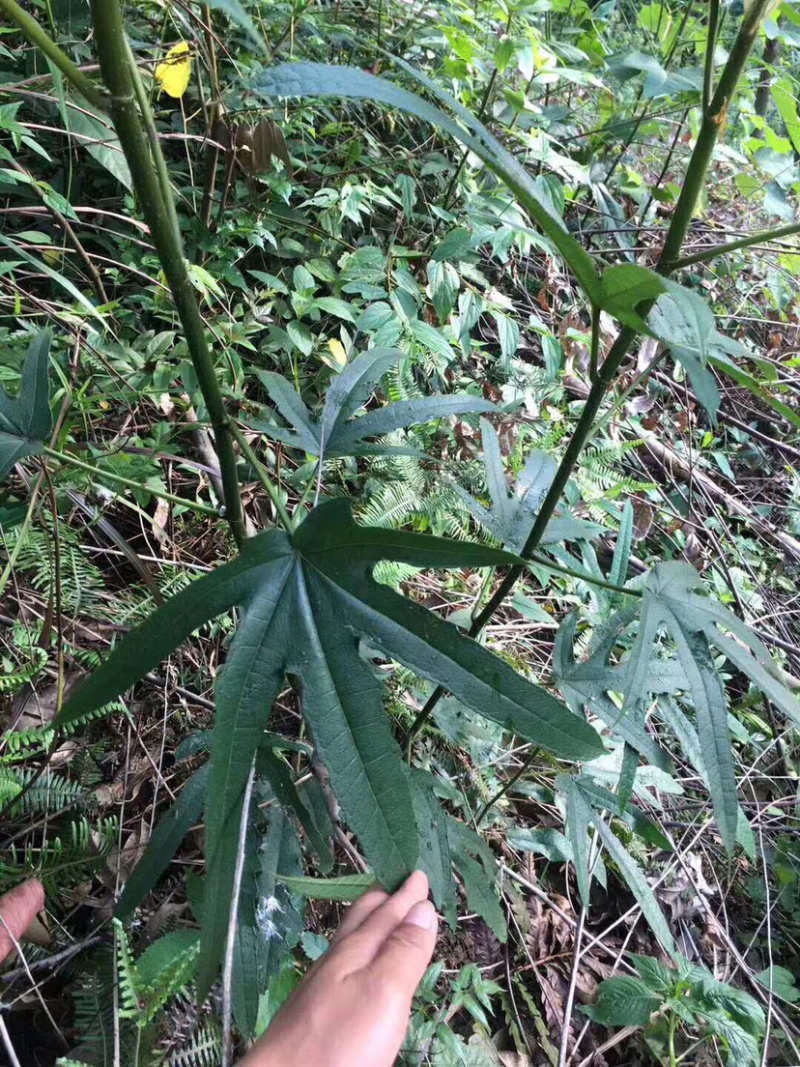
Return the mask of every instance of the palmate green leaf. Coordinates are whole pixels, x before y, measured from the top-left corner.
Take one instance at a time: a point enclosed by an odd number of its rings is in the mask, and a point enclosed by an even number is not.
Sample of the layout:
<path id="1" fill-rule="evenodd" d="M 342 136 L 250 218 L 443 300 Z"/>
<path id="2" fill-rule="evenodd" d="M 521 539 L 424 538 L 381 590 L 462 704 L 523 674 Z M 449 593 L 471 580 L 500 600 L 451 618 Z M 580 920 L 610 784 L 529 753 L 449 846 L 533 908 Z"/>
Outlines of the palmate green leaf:
<path id="1" fill-rule="evenodd" d="M 511 494 L 507 483 L 499 441 L 496 431 L 488 420 L 480 419 L 486 484 L 490 494 L 491 508 L 487 508 L 459 486 L 455 487 L 475 519 L 510 551 L 517 552 L 522 549 L 534 524 L 537 514 L 553 480 L 558 465 L 555 459 L 543 452 L 533 451 L 528 457 Z M 545 545 L 567 540 L 590 539 L 603 530 L 601 526 L 588 521 L 565 517 L 550 519 L 540 542 Z"/>
<path id="2" fill-rule="evenodd" d="M 493 853 L 484 840 L 466 824 L 448 815 L 446 821 L 450 853 L 462 879 L 468 908 L 481 916 L 501 943 L 507 940 L 507 926 L 504 913 L 495 890 L 497 868 Z"/>
<path id="3" fill-rule="evenodd" d="M 357 68 L 308 62 L 280 64 L 260 71 L 250 84 L 255 93 L 269 97 L 307 97 L 333 95 L 339 97 L 372 100 L 409 113 L 444 130 L 469 148 L 506 184 L 560 252 L 593 303 L 597 303 L 599 288 L 598 278 L 591 257 L 569 233 L 541 196 L 533 179 L 522 166 L 480 122 L 436 84 L 405 62 L 395 60 L 401 67 L 455 112 L 463 125 L 421 97 L 384 78 L 377 77 Z"/>
<path id="4" fill-rule="evenodd" d="M 459 413 L 495 411 L 494 405 L 483 399 L 463 394 L 432 396 L 387 404 L 356 418 L 357 411 L 367 403 L 379 379 L 406 354 L 396 349 L 375 349 L 364 353 L 350 363 L 331 382 L 321 417 L 318 421 L 311 415 L 300 396 L 282 376 L 272 372 L 261 372 L 260 377 L 276 407 L 291 426 L 291 431 L 257 422 L 251 424 L 276 439 L 313 455 L 330 457 L 379 453 L 421 455 L 420 450 L 367 443 L 368 438 L 384 436 L 398 429 Z"/>
<path id="5" fill-rule="evenodd" d="M 50 334 L 44 330 L 31 342 L 22 372 L 20 388 L 16 397 L 11 397 L 4 388 L 0 385 L 0 479 L 17 463 L 27 456 L 40 454 L 52 430 L 52 416 L 49 404 L 49 386 L 48 381 Z"/>
<path id="6" fill-rule="evenodd" d="M 68 702 L 57 722 L 67 722 L 112 699 L 144 674 L 205 621 L 239 603 L 243 616 L 218 683 L 206 818 L 207 840 L 207 898 L 215 904 L 204 913 L 204 980 L 208 982 L 225 940 L 243 797 L 253 757 L 268 721 L 269 710 L 289 674 L 302 683 L 305 716 L 313 735 L 318 758 L 328 767 L 332 788 L 379 881 L 392 890 L 417 864 L 419 848 L 408 781 L 383 708 L 379 683 L 359 655 L 359 638 L 449 691 L 484 716 L 568 759 L 592 759 L 604 750 L 594 730 L 544 690 L 526 681 L 497 657 L 437 616 L 372 579 L 372 569 L 385 558 L 423 568 L 492 566 L 516 562 L 518 558 L 495 549 L 404 532 L 356 526 L 348 502 L 337 499 L 314 509 L 292 536 L 274 530 L 247 541 L 242 556 L 190 585 L 131 633 Z"/>
<path id="7" fill-rule="evenodd" d="M 432 787 L 434 779 L 430 774 L 416 769 L 411 769 L 411 788 L 415 817 L 420 837 L 420 855 L 419 866 L 427 874 L 434 903 L 444 915 L 452 929 L 455 929 L 457 914 L 446 814 L 433 793 Z"/>
<path id="8" fill-rule="evenodd" d="M 634 515 L 632 502 L 628 500 L 623 511 L 617 538 L 611 570 L 609 574 L 609 583 L 616 585 L 623 585 L 627 577 L 633 537 Z"/>
<path id="9" fill-rule="evenodd" d="M 553 668 L 558 685 L 571 707 L 577 709 L 587 706 L 605 722 L 614 732 L 652 764 L 668 772 L 672 769 L 672 763 L 655 739 L 646 731 L 633 701 L 621 709 L 610 697 L 610 693 L 624 694 L 629 688 L 628 674 L 630 670 L 630 661 L 621 667 L 610 667 L 608 660 L 612 650 L 616 634 L 612 628 L 607 640 L 594 649 L 589 659 L 578 663 L 574 658 L 574 636 L 579 616 L 572 612 L 563 622 L 556 636 Z M 646 693 L 675 692 L 685 684 L 683 672 L 672 665 L 655 659 L 651 656 L 648 662 L 648 671 L 640 684 Z M 635 616 L 635 609 L 629 609 L 625 614 L 629 623 Z"/>

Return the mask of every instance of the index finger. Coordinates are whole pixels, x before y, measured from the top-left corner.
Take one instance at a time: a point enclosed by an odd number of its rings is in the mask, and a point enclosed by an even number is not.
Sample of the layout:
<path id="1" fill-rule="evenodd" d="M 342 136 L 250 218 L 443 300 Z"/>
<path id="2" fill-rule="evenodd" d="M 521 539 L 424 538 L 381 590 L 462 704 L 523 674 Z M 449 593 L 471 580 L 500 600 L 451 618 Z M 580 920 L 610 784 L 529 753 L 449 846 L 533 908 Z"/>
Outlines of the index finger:
<path id="1" fill-rule="evenodd" d="M 38 880 L 32 879 L 16 887 L 0 898 L 0 962 L 15 948 L 15 941 L 19 940 L 36 917 L 37 913 L 43 910 L 45 902 L 44 889 Z"/>

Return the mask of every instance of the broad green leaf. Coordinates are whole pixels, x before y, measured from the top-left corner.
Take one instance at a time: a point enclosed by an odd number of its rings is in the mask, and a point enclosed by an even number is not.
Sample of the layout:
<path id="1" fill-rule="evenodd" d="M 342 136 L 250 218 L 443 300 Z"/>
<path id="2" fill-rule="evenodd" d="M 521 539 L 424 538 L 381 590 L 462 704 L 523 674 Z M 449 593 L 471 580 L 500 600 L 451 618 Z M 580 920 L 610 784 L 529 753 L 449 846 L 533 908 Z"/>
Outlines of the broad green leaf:
<path id="1" fill-rule="evenodd" d="M 298 678 L 303 686 L 304 709 L 319 759 L 327 765 L 333 790 L 378 879 L 392 889 L 412 870 L 419 853 L 408 782 L 382 706 L 380 683 L 358 654 L 359 637 L 431 681 L 439 683 L 480 714 L 568 759 L 591 759 L 603 750 L 595 732 L 544 690 L 528 682 L 490 652 L 429 611 L 372 580 L 372 568 L 385 558 L 420 567 L 476 567 L 514 563 L 518 558 L 491 548 L 396 531 L 356 526 L 347 501 L 335 499 L 315 509 L 292 536 L 274 530 L 247 541 L 242 556 L 189 586 L 132 632 L 69 701 L 58 721 L 67 722 L 109 701 L 134 682 L 205 621 L 237 604 L 242 605 L 241 621 L 217 685 L 211 768 L 206 809 L 207 851 L 207 898 L 214 901 L 204 920 L 204 968 L 217 959 L 224 943 L 245 784 L 271 708 L 287 675 Z"/>
<path id="2" fill-rule="evenodd" d="M 352 323 L 356 323 L 356 316 L 352 306 L 342 299 L 334 297 L 325 296 L 314 299 L 314 305 L 319 308 L 336 317 Z"/>
<path id="3" fill-rule="evenodd" d="M 374 875 L 370 873 L 363 873 L 325 879 L 302 876 L 298 877 L 280 876 L 278 880 L 299 895 L 308 899 L 333 901 L 351 903 L 357 900 L 369 889 L 377 883 Z"/>
<path id="4" fill-rule="evenodd" d="M 261 52 L 266 52 L 263 35 L 258 29 L 242 3 L 238 0 L 208 0 L 209 6 L 226 14 L 230 20 L 245 30 L 252 41 Z"/>
<path id="5" fill-rule="evenodd" d="M 356 418 L 357 411 L 366 404 L 380 378 L 405 355 L 401 351 L 376 349 L 365 353 L 350 363 L 331 382 L 319 422 L 309 413 L 301 397 L 283 377 L 273 372 L 261 372 L 260 377 L 280 413 L 292 427 L 291 431 L 257 422 L 252 425 L 273 437 L 313 455 L 326 456 L 361 455 L 373 452 L 401 454 L 418 451 L 400 447 L 368 444 L 366 439 L 386 435 L 398 429 L 458 413 L 494 411 L 494 406 L 481 398 L 464 395 L 434 396 L 387 404 Z"/>
<path id="6" fill-rule="evenodd" d="M 773 82 L 770 87 L 770 92 L 777 107 L 795 151 L 800 153 L 800 120 L 798 116 L 796 96 L 792 82 L 786 75 Z"/>
<path id="7" fill-rule="evenodd" d="M 561 833 L 553 828 L 535 829 L 516 827 L 510 827 L 507 836 L 507 842 L 509 847 L 522 851 L 543 855 L 549 860 L 555 862 L 564 862 L 573 861 L 573 850 L 567 838 Z"/>
<path id="8" fill-rule="evenodd" d="M 52 431 L 52 417 L 49 404 L 49 388 L 48 381 L 50 333 L 44 330 L 31 342 L 23 368 L 19 393 L 12 398 L 4 387 L 0 386 L 0 479 L 17 463 L 27 456 L 40 454 Z"/>
<path id="9" fill-rule="evenodd" d="M 432 790 L 432 777 L 424 772 L 412 768 L 411 775 L 411 789 L 415 815 L 420 837 L 420 856 L 419 865 L 428 876 L 432 896 L 436 905 L 445 916 L 451 928 L 455 929 L 457 914 L 451 863 L 451 857 L 447 831 L 447 817 Z"/>
<path id="10" fill-rule="evenodd" d="M 796 984 L 796 976 L 785 967 L 774 965 L 758 973 L 755 977 L 766 989 L 771 989 L 775 994 L 792 1005 L 800 1000 L 800 989 Z"/>
<path id="11" fill-rule="evenodd" d="M 462 877 L 468 908 L 478 913 L 489 926 L 499 941 L 504 943 L 507 938 L 506 920 L 495 889 L 497 869 L 493 854 L 481 837 L 465 824 L 449 815 L 447 821 L 447 831 L 451 856 L 455 865 Z"/>
<path id="12" fill-rule="evenodd" d="M 677 972 L 653 957 L 632 953 L 629 957 L 640 977 L 655 994 L 666 995 L 672 988 L 677 977 Z"/>
<path id="13" fill-rule="evenodd" d="M 597 1001 L 592 1005 L 580 1009 L 596 1022 L 606 1026 L 645 1026 L 655 1011 L 659 1010 L 663 1001 L 662 997 L 656 993 L 640 978 L 629 976 L 620 976 L 607 979 L 600 984 Z"/>
<path id="14" fill-rule="evenodd" d="M 332 96 L 372 100 L 409 113 L 444 130 L 469 148 L 503 180 L 560 252 L 595 304 L 598 288 L 598 279 L 591 257 L 569 234 L 541 197 L 533 180 L 526 170 L 479 121 L 427 78 L 406 63 L 400 62 L 402 68 L 450 107 L 467 126 L 467 131 L 443 111 L 417 95 L 386 79 L 377 77 L 357 68 L 304 62 L 281 64 L 263 70 L 256 75 L 250 85 L 256 93 L 270 97 L 289 97 Z"/>
<path id="15" fill-rule="evenodd" d="M 629 806 L 623 809 L 618 795 L 592 781 L 585 773 L 575 779 L 582 793 L 595 809 L 600 810 L 604 809 L 628 823 L 632 830 L 646 842 L 664 851 L 672 851 L 672 845 L 655 823 L 635 807 Z"/>
<path id="16" fill-rule="evenodd" d="M 125 886 L 115 910 L 116 917 L 126 919 L 151 891 L 174 857 L 181 842 L 191 828 L 201 818 L 210 769 L 206 763 L 185 784 L 173 805 L 160 819 L 151 836 L 146 849 Z"/>
<path id="17" fill-rule="evenodd" d="M 65 101 L 61 109 L 62 119 L 66 127 L 74 137 L 78 145 L 83 148 L 128 190 L 132 190 L 132 179 L 126 159 L 113 127 L 109 122 L 99 115 L 84 98 L 77 94 L 74 98 L 75 107 L 71 107 Z"/>

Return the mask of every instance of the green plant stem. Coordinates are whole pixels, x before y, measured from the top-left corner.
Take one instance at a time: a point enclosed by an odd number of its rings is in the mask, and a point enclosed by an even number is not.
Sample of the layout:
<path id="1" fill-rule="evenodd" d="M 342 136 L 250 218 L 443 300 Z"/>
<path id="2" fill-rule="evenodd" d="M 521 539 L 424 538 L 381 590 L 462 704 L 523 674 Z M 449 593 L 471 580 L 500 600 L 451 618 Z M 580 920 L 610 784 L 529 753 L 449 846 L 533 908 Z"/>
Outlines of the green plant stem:
<path id="1" fill-rule="evenodd" d="M 580 580 L 597 587 L 624 594 L 639 597 L 643 595 L 640 590 L 627 588 L 601 579 L 584 572 L 559 565 L 533 551 L 527 558 L 531 563 L 535 563 L 545 569 Z"/>
<path id="2" fill-rule="evenodd" d="M 703 101 L 702 110 L 704 115 L 708 112 L 713 93 L 714 60 L 719 22 L 720 5 L 719 0 L 709 0 L 708 30 L 704 68 L 703 95 Z"/>
<path id="3" fill-rule="evenodd" d="M 95 107 L 103 111 L 109 111 L 110 101 L 106 93 L 82 72 L 30 14 L 26 11 L 14 0 L 0 0 L 0 11 L 16 24 L 31 44 L 40 49 L 43 53 L 61 72 L 74 87 Z"/>
<path id="4" fill-rule="evenodd" d="M 134 91 L 150 145 L 153 160 L 156 166 L 163 202 L 170 215 L 170 219 L 178 241 L 181 240 L 180 230 L 174 197 L 165 160 L 159 141 L 151 107 L 130 43 L 125 39 L 126 50 Z"/>
<path id="5" fill-rule="evenodd" d="M 527 770 L 531 765 L 533 761 L 540 752 L 539 747 L 534 747 L 529 753 L 519 768 L 507 781 L 482 807 L 475 818 L 475 827 L 479 828 L 483 819 L 495 804 L 511 789 Z"/>
<path id="6" fill-rule="evenodd" d="M 160 153 L 157 138 L 155 148 L 156 160 L 145 130 L 145 122 L 137 106 L 120 7 L 117 0 L 92 0 L 93 21 L 102 75 L 111 93 L 111 116 L 131 173 L 136 191 L 184 330 L 187 344 L 213 429 L 220 466 L 224 494 L 225 515 L 237 544 L 242 546 L 245 536 L 234 450 L 223 399 L 205 332 L 204 324 L 190 279 L 179 236 L 174 227 L 172 214 L 165 201 L 172 192 L 163 190 L 159 179 L 157 157 Z"/>
<path id="7" fill-rule="evenodd" d="M 704 117 L 682 188 L 656 269 L 665 276 L 673 270 L 690 225 L 720 131 L 746 62 L 757 36 L 759 27 L 771 0 L 756 0 L 745 15 L 708 111 Z M 593 430 L 595 419 L 607 392 L 638 333 L 630 327 L 623 326 L 607 355 L 592 385 L 582 412 L 553 481 L 537 515 L 534 525 L 519 555 L 526 560 L 535 551 L 558 503 L 580 455 Z M 469 631 L 469 636 L 476 636 L 500 607 L 525 569 L 524 563 L 510 568 L 485 606 L 475 619 Z M 407 754 L 411 751 L 413 740 L 446 690 L 438 685 L 415 719 L 406 737 Z M 637 309 L 644 318 L 652 308 L 654 301 L 647 301 Z"/>
<path id="8" fill-rule="evenodd" d="M 235 422 L 231 421 L 230 426 L 231 432 L 245 457 L 254 469 L 261 484 L 266 491 L 287 531 L 291 531 L 296 526 L 287 511 L 278 488 L 273 482 L 266 468 L 258 458 L 241 430 Z"/>
<path id="9" fill-rule="evenodd" d="M 589 374 L 590 382 L 594 382 L 598 374 L 599 351 L 600 327 L 600 309 L 593 305 L 592 310 L 591 342 Z"/>
<path id="10" fill-rule="evenodd" d="M 188 500 L 164 490 L 155 489 L 149 486 L 113 472 L 104 471 L 69 454 L 46 447 L 42 451 L 47 455 L 64 463 L 91 474 L 96 477 L 99 482 L 111 481 L 142 492 L 148 492 L 154 496 L 186 507 L 200 513 L 218 517 L 219 510 L 207 505 L 199 504 Z"/>
<path id="11" fill-rule="evenodd" d="M 726 243 L 709 247 L 691 255 L 680 258 L 673 265 L 672 269 L 676 270 L 716 258 L 725 254 L 755 245 L 800 233 L 800 223 L 792 223 L 775 229 L 763 231 Z"/>

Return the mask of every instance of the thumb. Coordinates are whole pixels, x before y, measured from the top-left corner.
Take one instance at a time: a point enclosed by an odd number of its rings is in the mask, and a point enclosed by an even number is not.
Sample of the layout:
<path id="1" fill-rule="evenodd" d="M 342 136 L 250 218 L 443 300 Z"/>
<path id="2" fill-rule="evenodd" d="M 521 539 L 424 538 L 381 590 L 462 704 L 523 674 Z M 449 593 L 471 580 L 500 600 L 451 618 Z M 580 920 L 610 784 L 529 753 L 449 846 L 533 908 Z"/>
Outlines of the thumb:
<path id="1" fill-rule="evenodd" d="M 438 932 L 438 920 L 433 904 L 427 899 L 416 903 L 387 938 L 375 958 L 370 968 L 378 981 L 389 981 L 396 990 L 411 999 L 431 960 Z"/>
<path id="2" fill-rule="evenodd" d="M 14 949 L 14 941 L 18 941 L 35 918 L 38 912 L 44 908 L 44 891 L 40 881 L 32 879 L 16 887 L 0 898 L 0 962 Z"/>

